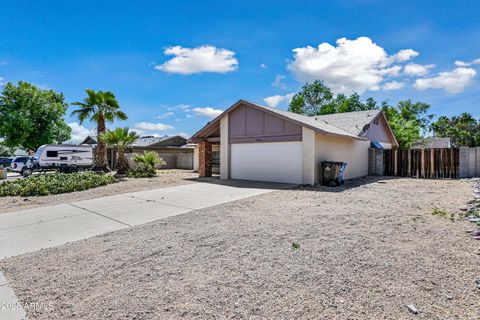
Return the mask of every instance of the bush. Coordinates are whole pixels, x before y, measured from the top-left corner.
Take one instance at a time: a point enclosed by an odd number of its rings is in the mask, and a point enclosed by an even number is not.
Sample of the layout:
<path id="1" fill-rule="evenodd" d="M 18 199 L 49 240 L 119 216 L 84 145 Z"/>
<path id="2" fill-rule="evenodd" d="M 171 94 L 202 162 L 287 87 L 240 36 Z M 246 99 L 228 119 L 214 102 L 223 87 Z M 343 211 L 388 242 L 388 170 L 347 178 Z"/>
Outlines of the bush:
<path id="1" fill-rule="evenodd" d="M 130 169 L 128 175 L 129 177 L 138 178 L 152 177 L 156 176 L 156 172 L 155 167 L 159 165 L 163 165 L 167 163 L 161 158 L 159 156 L 156 152 L 148 152 L 146 151 L 142 154 L 137 154 L 133 157 L 133 161 L 138 165 L 138 168 Z"/>
<path id="2" fill-rule="evenodd" d="M 0 197 L 11 196 L 39 196 L 72 192 L 90 189 L 110 184 L 116 182 L 116 180 L 113 176 L 107 175 L 99 175 L 89 172 L 87 173 L 75 173 L 69 174 L 61 173 L 57 173 L 45 175 L 35 175 L 28 178 L 15 180 L 11 181 L 7 181 L 0 183 Z"/>
<path id="3" fill-rule="evenodd" d="M 140 178 L 155 177 L 156 175 L 156 171 L 155 169 L 147 168 L 142 166 L 138 166 L 140 167 L 130 169 L 128 173 L 128 177 L 135 178 Z"/>

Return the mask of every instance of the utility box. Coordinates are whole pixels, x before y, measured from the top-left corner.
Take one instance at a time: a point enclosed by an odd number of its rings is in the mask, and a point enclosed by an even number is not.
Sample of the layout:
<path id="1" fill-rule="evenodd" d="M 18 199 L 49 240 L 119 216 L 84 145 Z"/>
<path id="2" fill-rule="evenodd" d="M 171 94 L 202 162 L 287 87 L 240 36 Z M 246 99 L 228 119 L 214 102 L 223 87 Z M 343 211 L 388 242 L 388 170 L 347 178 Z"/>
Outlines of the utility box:
<path id="1" fill-rule="evenodd" d="M 325 186 L 338 186 L 345 183 L 343 176 L 345 170 L 347 166 L 347 163 L 343 162 L 325 161 L 321 161 L 321 184 Z"/>
<path id="2" fill-rule="evenodd" d="M 0 180 L 8 179 L 7 178 L 7 169 L 0 169 Z"/>

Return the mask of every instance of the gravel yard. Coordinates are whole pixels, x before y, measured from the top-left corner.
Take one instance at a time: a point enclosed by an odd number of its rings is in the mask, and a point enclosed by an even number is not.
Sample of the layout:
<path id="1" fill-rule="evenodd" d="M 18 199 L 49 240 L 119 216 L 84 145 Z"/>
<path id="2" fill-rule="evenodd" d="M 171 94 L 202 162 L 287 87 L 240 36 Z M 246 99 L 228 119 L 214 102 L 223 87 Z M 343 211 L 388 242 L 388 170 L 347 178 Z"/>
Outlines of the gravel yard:
<path id="1" fill-rule="evenodd" d="M 2 213 L 23 210 L 36 207 L 47 206 L 68 202 L 83 200 L 118 194 L 152 189 L 183 184 L 191 183 L 191 179 L 197 178 L 198 174 L 188 170 L 159 170 L 158 177 L 150 178 L 122 178 L 116 183 L 105 186 L 77 192 L 35 197 L 0 197 L 0 214 Z"/>
<path id="2" fill-rule="evenodd" d="M 471 224 L 431 214 L 434 207 L 452 213 L 458 213 L 472 193 L 472 185 L 469 181 L 451 180 L 379 179 L 370 178 L 357 181 L 342 189 L 312 188 L 278 191 L 173 217 L 135 228 L 128 229 L 6 260 L 0 262 L 0 269 L 5 273 L 21 302 L 53 303 L 50 310 L 27 310 L 30 319 L 214 319 L 221 318 L 280 319 L 478 319 L 480 315 L 480 292 L 474 281 L 480 277 L 479 242 L 471 239 L 464 231 L 472 228 Z M 407 309 L 407 304 L 414 304 L 419 311 L 416 316 Z"/>

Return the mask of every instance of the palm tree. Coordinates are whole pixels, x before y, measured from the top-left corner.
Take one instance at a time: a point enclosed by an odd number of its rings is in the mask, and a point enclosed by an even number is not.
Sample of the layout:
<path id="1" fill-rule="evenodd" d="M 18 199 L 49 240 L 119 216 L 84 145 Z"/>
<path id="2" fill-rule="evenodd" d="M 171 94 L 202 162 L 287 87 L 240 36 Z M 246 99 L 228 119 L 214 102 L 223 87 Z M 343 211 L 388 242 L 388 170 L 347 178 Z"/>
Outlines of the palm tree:
<path id="1" fill-rule="evenodd" d="M 106 143 L 100 139 L 101 135 L 106 132 L 106 121 L 113 123 L 116 119 L 125 120 L 128 118 L 126 114 L 120 110 L 120 106 L 114 94 L 109 91 L 97 91 L 90 89 L 85 89 L 87 96 L 82 102 L 75 102 L 71 104 L 80 107 L 71 113 L 71 115 L 77 117 L 81 125 L 85 120 L 94 121 L 97 123 L 97 140 L 98 142 L 95 155 L 95 163 L 94 170 L 108 171 L 106 151 Z"/>
<path id="2" fill-rule="evenodd" d="M 138 140 L 139 136 L 134 132 L 130 131 L 128 127 L 123 128 L 117 128 L 113 130 L 110 130 L 100 135 L 100 139 L 104 142 L 117 148 L 118 152 L 118 158 L 116 164 L 117 174 L 127 174 L 129 169 L 129 165 L 127 160 L 125 157 L 125 149 L 131 145 Z"/>

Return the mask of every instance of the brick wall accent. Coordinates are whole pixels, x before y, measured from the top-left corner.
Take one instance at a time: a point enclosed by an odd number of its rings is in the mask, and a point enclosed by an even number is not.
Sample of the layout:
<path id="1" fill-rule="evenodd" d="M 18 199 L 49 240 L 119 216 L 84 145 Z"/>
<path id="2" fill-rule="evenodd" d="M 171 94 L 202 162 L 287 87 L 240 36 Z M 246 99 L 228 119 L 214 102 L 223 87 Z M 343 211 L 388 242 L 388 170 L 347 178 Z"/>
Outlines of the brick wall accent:
<path id="1" fill-rule="evenodd" d="M 202 177 L 211 177 L 212 175 L 212 145 L 210 142 L 204 141 L 199 144 L 199 176 Z"/>

